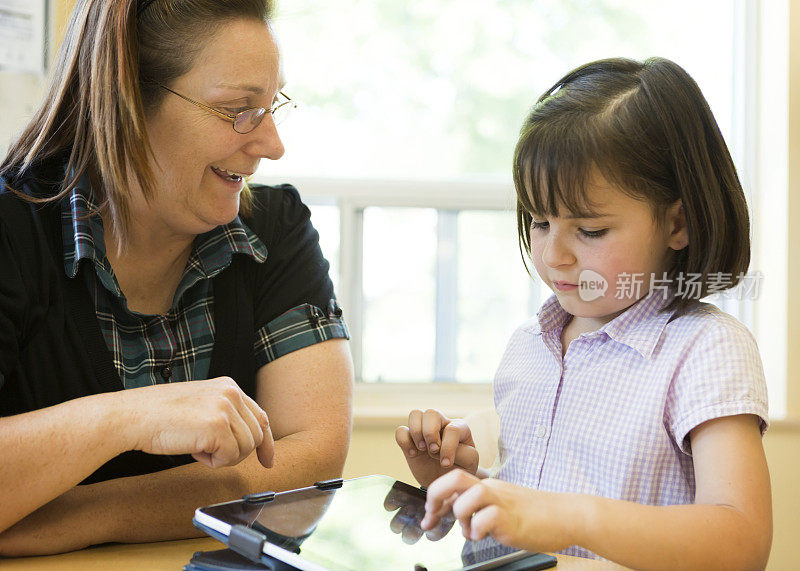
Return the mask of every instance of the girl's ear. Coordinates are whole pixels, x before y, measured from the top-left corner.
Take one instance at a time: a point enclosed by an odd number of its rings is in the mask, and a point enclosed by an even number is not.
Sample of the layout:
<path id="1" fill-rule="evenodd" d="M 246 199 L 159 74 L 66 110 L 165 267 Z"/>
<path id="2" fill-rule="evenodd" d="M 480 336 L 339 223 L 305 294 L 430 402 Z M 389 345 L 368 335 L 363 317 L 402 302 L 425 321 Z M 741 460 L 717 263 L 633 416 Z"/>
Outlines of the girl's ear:
<path id="1" fill-rule="evenodd" d="M 669 206 L 666 213 L 666 225 L 669 231 L 668 240 L 668 246 L 672 249 L 676 251 L 682 250 L 688 246 L 689 242 L 688 230 L 682 200 L 679 199 Z"/>

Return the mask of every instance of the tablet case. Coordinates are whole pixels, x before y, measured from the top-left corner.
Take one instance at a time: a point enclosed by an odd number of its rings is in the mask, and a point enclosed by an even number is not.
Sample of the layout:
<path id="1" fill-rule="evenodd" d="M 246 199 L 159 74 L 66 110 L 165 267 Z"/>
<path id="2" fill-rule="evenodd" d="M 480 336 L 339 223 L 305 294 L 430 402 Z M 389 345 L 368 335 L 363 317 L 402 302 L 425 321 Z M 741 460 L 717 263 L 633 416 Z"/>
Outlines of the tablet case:
<path id="1" fill-rule="evenodd" d="M 274 571 L 296 571 L 296 568 L 282 561 L 273 558 L 262 552 L 268 537 L 256 530 L 240 524 L 232 526 L 230 534 L 227 536 L 200 523 L 193 517 L 193 525 L 210 536 L 227 545 L 230 549 L 195 553 L 189 564 L 184 567 L 184 571 L 232 571 L 236 570 L 249 571 L 263 570 Z M 523 571 L 545 569 L 556 566 L 557 561 L 555 557 L 542 553 L 537 553 L 502 566 L 494 567 L 498 571 Z M 275 492 L 263 492 L 256 494 L 250 494 L 243 497 L 244 501 L 252 503 L 266 503 L 275 498 Z M 315 483 L 314 486 L 321 490 L 330 490 L 343 486 L 343 480 L 339 478 Z"/>
<path id="2" fill-rule="evenodd" d="M 268 567 L 262 564 L 253 562 L 241 555 L 229 549 L 220 549 L 222 550 L 196 552 L 188 564 L 183 567 L 183 571 L 278 571 L 273 567 Z"/>

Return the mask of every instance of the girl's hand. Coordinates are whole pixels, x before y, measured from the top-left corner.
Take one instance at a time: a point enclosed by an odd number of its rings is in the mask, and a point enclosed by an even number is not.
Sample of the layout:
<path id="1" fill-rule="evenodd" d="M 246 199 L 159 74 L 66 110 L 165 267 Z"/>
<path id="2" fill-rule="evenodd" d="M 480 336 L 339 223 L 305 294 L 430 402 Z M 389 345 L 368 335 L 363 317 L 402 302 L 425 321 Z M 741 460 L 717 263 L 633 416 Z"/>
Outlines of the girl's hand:
<path id="1" fill-rule="evenodd" d="M 391 489 L 384 500 L 384 509 L 389 512 L 396 512 L 389 524 L 390 529 L 395 533 L 400 534 L 405 544 L 415 544 L 424 534 L 429 541 L 438 541 L 447 535 L 453 527 L 455 520 L 451 515 L 443 517 L 437 527 L 426 532 L 420 528 L 420 523 L 425 514 L 425 500 L 416 494 L 411 494 L 403 489 L 404 484 L 396 482 Z"/>
<path id="2" fill-rule="evenodd" d="M 160 385 L 120 391 L 117 396 L 121 401 L 122 414 L 126 415 L 126 436 L 130 443 L 130 449 L 155 454 L 190 454 L 199 462 L 213 468 L 234 465 L 242 461 L 255 450 L 262 465 L 270 469 L 273 465 L 274 443 L 267 415 L 231 378 L 221 377 L 216 379 Z"/>
<path id="3" fill-rule="evenodd" d="M 422 529 L 431 529 L 452 510 L 454 516 L 461 524 L 464 537 L 475 542 L 490 535 L 497 541 L 508 546 L 534 551 L 557 551 L 576 543 L 568 526 L 574 523 L 568 515 L 575 499 L 574 495 L 538 491 L 490 478 L 480 480 L 475 476 L 460 470 L 455 470 L 441 477 L 431 484 L 427 491 L 426 514 L 421 523 Z"/>
<path id="4" fill-rule="evenodd" d="M 410 469 L 420 485 L 427 486 L 442 475 L 451 471 L 455 467 L 459 467 L 474 475 L 478 470 L 479 456 L 468 425 L 462 419 L 452 420 L 447 418 L 438 411 L 430 409 L 424 412 L 414 409 L 409 415 L 408 426 L 399 426 L 395 434 L 397 443 L 403 451 Z"/>

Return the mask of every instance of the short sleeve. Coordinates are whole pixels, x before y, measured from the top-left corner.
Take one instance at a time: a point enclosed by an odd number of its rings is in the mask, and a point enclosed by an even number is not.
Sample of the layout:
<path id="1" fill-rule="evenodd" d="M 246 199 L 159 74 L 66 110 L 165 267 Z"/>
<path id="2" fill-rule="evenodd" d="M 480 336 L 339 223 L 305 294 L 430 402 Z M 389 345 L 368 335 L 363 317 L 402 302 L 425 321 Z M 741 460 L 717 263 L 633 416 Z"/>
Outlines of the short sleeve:
<path id="1" fill-rule="evenodd" d="M 264 242 L 267 249 L 267 260 L 258 266 L 258 275 L 254 285 L 254 320 L 256 332 L 254 347 L 258 367 L 293 351 L 331 338 L 349 338 L 349 334 L 336 298 L 329 275 L 329 265 L 319 246 L 319 236 L 310 219 L 310 210 L 302 202 L 296 189 L 288 184 L 275 187 L 257 187 L 253 189 L 256 208 L 254 216 L 247 221 Z"/>
<path id="2" fill-rule="evenodd" d="M 760 418 L 760 427 L 762 436 L 768 425 L 768 410 L 767 391 L 763 368 L 756 342 L 745 326 L 729 316 L 723 314 L 710 316 L 708 325 L 697 338 L 677 372 L 667 399 L 665 422 L 675 441 L 684 453 L 691 455 L 691 448 L 688 436 L 691 430 L 706 421 L 717 418 L 743 414 L 753 414 Z"/>

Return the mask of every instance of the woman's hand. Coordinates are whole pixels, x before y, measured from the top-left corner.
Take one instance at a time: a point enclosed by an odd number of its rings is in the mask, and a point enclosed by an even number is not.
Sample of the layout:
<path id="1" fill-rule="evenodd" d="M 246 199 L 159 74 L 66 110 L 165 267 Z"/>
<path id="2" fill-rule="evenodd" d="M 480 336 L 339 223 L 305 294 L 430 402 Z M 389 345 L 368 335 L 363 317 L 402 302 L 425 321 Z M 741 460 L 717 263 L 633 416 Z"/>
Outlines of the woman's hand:
<path id="1" fill-rule="evenodd" d="M 478 472 L 479 456 L 468 425 L 461 419 L 452 420 L 447 418 L 438 411 L 430 409 L 424 412 L 414 409 L 409 415 L 408 426 L 399 426 L 395 434 L 397 443 L 403 451 L 412 474 L 421 485 L 426 486 L 455 467 L 459 467 L 471 474 Z"/>
<path id="2" fill-rule="evenodd" d="M 260 463 L 267 468 L 273 467 L 274 443 L 267 414 L 230 378 L 222 377 L 216 379 L 159 385 L 122 391 L 117 395 L 122 401 L 121 405 L 128 419 L 127 426 L 132 449 L 154 454 L 190 454 L 198 461 L 212 468 L 234 465 L 242 461 L 255 449 Z"/>
<path id="3" fill-rule="evenodd" d="M 508 546 L 535 551 L 557 551 L 567 547 L 575 542 L 568 527 L 572 509 L 578 496 L 538 491 L 490 478 L 482 480 L 461 470 L 455 470 L 443 476 L 432 483 L 428 489 L 426 505 L 426 514 L 421 523 L 422 529 L 431 529 L 438 525 L 441 518 L 446 517 L 452 508 L 453 515 L 460 522 L 465 538 L 475 541 L 491 536 L 497 541 Z"/>

